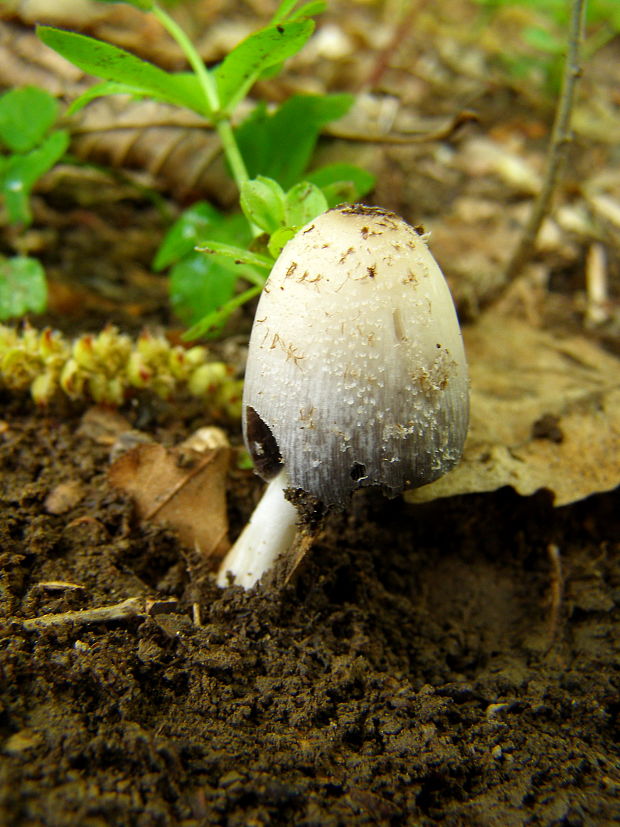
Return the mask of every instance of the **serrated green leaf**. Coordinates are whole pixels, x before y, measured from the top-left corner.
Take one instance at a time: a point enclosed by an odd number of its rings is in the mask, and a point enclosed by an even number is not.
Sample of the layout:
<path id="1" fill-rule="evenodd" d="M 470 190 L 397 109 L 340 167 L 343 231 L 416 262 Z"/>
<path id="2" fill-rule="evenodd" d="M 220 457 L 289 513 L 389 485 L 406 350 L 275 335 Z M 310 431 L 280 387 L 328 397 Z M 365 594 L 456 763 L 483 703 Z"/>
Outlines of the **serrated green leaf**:
<path id="1" fill-rule="evenodd" d="M 263 104 L 256 107 L 234 133 L 251 179 L 261 174 L 277 180 L 286 190 L 297 183 L 303 175 L 314 151 L 319 134 L 324 125 L 343 116 L 350 108 L 354 99 L 352 95 L 344 94 L 328 95 L 296 95 L 288 99 L 273 113 L 268 113 Z"/>
<path id="2" fill-rule="evenodd" d="M 32 258 L 19 256 L 12 258 L 0 258 L 0 320 L 6 320 L 12 318 L 18 318 L 29 312 L 41 313 L 45 309 L 47 302 L 47 287 L 44 270 L 39 261 Z"/>
<path id="3" fill-rule="evenodd" d="M 286 195 L 284 221 L 287 226 L 303 226 L 328 209 L 328 203 L 322 191 L 315 185 L 308 181 L 303 181 L 291 188 Z"/>
<path id="4" fill-rule="evenodd" d="M 168 73 L 153 64 L 143 60 L 128 52 L 105 42 L 76 33 L 39 25 L 37 32 L 41 40 L 79 68 L 92 75 L 130 87 L 137 94 L 146 94 L 159 100 L 188 108 L 202 115 L 211 114 L 207 103 L 197 78 L 191 73 Z"/>
<path id="5" fill-rule="evenodd" d="M 260 176 L 244 183 L 241 188 L 240 197 L 240 203 L 243 211 L 249 222 L 255 225 L 266 232 L 271 234 L 284 223 L 285 209 L 285 193 L 277 182 L 264 176 Z"/>
<path id="6" fill-rule="evenodd" d="M 40 177 L 52 167 L 63 155 L 68 147 L 69 139 L 68 133 L 63 130 L 57 130 L 47 137 L 40 146 L 25 154 L 17 154 L 10 157 L 3 169 L 0 184 L 0 191 L 3 196 L 10 223 L 21 223 L 28 224 L 31 219 L 29 204 L 29 198 L 32 189 Z"/>
<path id="7" fill-rule="evenodd" d="M 246 95 L 263 71 L 282 62 L 299 51 L 309 38 L 314 30 L 314 23 L 310 19 L 298 22 L 284 23 L 267 27 L 250 35 L 235 47 L 214 70 L 221 110 L 231 112 L 234 108 Z"/>
<path id="8" fill-rule="evenodd" d="M 0 99 L 0 138 L 9 149 L 15 152 L 26 152 L 35 147 L 43 138 L 58 116 L 58 104 L 54 97 L 40 88 L 30 86 L 8 91 Z"/>
<path id="9" fill-rule="evenodd" d="M 182 213 L 166 234 L 157 252 L 152 265 L 155 271 L 161 271 L 193 251 L 196 245 L 225 220 L 223 215 L 212 205 L 204 201 L 196 203 Z"/>

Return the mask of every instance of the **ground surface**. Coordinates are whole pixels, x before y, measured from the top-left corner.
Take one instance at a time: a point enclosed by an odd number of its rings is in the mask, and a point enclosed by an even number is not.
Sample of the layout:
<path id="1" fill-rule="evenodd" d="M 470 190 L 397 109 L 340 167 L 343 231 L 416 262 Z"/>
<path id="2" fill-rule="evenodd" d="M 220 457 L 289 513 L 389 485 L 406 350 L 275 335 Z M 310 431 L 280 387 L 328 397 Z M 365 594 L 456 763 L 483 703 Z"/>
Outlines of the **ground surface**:
<path id="1" fill-rule="evenodd" d="M 27 396 L 0 388 L 0 824 L 14 827 L 258 825 L 446 825 L 583 827 L 620 823 L 620 503 L 618 490 L 557 509 L 546 491 L 524 499 L 509 488 L 413 506 L 361 492 L 349 512 L 332 514 L 290 583 L 253 590 L 219 589 L 195 555 L 168 529 L 139 521 L 133 503 L 108 485 L 109 447 L 96 442 L 82 426 L 89 405 L 56 402 L 38 413 Z M 148 265 L 165 221 L 132 190 L 116 196 L 115 182 L 86 195 L 51 187 L 37 207 L 41 247 L 52 286 L 49 322 L 70 332 L 99 329 L 110 318 L 133 333 L 145 322 L 170 325 L 163 277 L 152 276 Z M 372 200 L 416 220 L 431 221 L 462 316 L 474 324 L 478 305 L 498 289 L 482 277 L 501 271 L 526 192 L 486 168 L 462 145 L 368 149 L 382 175 Z M 428 44 L 441 33 L 424 20 L 419 53 L 429 47 L 424 64 L 409 74 L 403 53 L 384 79 L 390 92 L 398 91 L 411 109 L 443 118 L 473 102 L 481 118 L 481 133 L 528 152 L 538 170 L 552 109 L 490 79 L 444 46 L 441 61 Z M 551 241 L 537 260 L 546 278 L 522 283 L 511 299 L 521 317 L 560 331 L 584 331 L 584 259 L 591 240 L 576 234 Z M 131 425 L 165 444 L 177 443 L 213 416 L 196 406 L 139 397 L 122 410 Z M 228 497 L 232 535 L 240 530 L 260 487 L 250 471 L 234 470 L 229 474 Z M 577 167 L 601 178 L 613 168 L 616 148 L 582 135 Z M 106 621 L 91 616 L 35 627 L 32 618 L 120 604 L 138 598 L 139 613 Z M 357 6 L 347 33 L 364 57 L 374 23 L 367 6 Z M 617 238 L 605 226 L 596 240 L 607 245 L 612 301 L 620 295 Z M 618 353 L 617 322 L 612 315 L 591 335 Z M 345 59 L 333 76 L 356 85 L 355 61 Z M 68 505 L 52 509 L 48 497 L 62 486 Z M 564 199 L 578 198 L 573 165 Z M 471 253 L 449 255 L 455 235 Z M 620 66 L 612 50 L 602 79 Z M 235 320 L 237 334 L 247 334 L 248 316 Z M 239 443 L 238 423 L 227 422 L 230 439 Z M 380 67 L 375 58 L 365 64 L 365 77 Z M 338 155 L 343 146 L 326 144 L 321 151 Z M 510 225 L 494 236 L 496 218 Z M 611 101 L 602 80 L 595 87 Z"/>
<path id="2" fill-rule="evenodd" d="M 620 567 L 611 539 L 620 535 L 617 494 L 602 495 L 572 507 L 554 510 L 545 495 L 524 499 L 505 489 L 494 495 L 464 497 L 416 508 L 363 495 L 350 515 L 335 515 L 291 586 L 269 592 L 222 591 L 188 572 L 189 559 L 168 532 L 136 525 L 131 509 L 106 484 L 107 453 L 75 434 L 79 419 L 34 417 L 14 407 L 8 410 L 1 454 L 2 562 L 2 823 L 14 825 L 373 824 L 611 824 L 620 818 L 618 760 L 618 615 Z M 104 623 L 67 624 L 26 632 L 21 618 L 115 603 L 131 595 L 179 596 L 176 612 Z M 553 647 L 549 629 L 552 571 L 546 550 L 550 543 L 562 548 L 566 598 Z M 85 490 L 81 503 L 62 517 L 45 514 L 41 503 L 59 480 L 80 480 Z M 191 623 L 191 604 L 200 602 L 201 626 Z M 45 585 L 56 580 L 82 585 L 83 589 Z"/>

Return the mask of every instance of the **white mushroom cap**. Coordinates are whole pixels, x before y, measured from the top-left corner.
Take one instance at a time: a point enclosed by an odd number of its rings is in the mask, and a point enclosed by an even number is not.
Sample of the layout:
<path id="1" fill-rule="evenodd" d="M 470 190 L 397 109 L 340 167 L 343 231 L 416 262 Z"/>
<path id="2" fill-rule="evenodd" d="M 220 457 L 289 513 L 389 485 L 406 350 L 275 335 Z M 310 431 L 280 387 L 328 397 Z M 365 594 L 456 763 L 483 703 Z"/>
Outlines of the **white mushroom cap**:
<path id="1" fill-rule="evenodd" d="M 312 494 L 326 504 L 345 504 L 356 487 L 380 486 L 388 496 L 431 482 L 449 471 L 460 459 L 468 425 L 468 377 L 462 339 L 451 295 L 442 273 L 418 232 L 395 214 L 376 208 L 357 205 L 337 207 L 313 220 L 285 246 L 270 275 L 259 303 L 250 342 L 243 401 L 244 438 L 260 475 L 269 480 L 285 465 L 291 486 Z"/>

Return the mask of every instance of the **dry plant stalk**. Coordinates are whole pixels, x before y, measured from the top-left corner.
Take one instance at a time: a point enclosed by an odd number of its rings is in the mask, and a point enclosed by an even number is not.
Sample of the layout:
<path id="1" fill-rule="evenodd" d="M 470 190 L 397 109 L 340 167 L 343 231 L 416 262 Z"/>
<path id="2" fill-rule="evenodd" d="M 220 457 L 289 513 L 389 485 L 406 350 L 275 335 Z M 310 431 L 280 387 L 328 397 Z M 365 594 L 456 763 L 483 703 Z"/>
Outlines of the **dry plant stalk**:
<path id="1" fill-rule="evenodd" d="M 75 624 L 98 623 L 116 621 L 145 615 L 145 602 L 143 598 L 132 597 L 118 603 L 107 606 L 45 615 L 21 621 L 23 628 L 28 631 L 35 631 L 40 629 L 58 626 L 70 623 Z"/>
<path id="2" fill-rule="evenodd" d="M 549 205 L 558 182 L 571 138 L 570 129 L 577 82 L 582 72 L 580 63 L 582 42 L 584 37 L 587 1 L 583 0 L 573 0 L 567 51 L 563 73 L 561 90 L 555 117 L 550 145 L 547 156 L 542 187 L 533 206 L 532 210 L 517 247 L 508 265 L 506 272 L 506 282 L 510 281 L 518 275 L 524 265 L 531 257 L 540 227 L 549 210 Z"/>

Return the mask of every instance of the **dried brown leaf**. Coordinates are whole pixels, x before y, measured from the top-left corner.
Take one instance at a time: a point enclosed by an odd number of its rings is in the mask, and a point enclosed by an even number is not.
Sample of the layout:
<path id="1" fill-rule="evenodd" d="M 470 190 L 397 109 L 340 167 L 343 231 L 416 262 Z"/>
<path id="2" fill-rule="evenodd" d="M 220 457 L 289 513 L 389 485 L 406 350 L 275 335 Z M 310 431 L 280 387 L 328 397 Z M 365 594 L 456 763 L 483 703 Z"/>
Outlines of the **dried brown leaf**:
<path id="1" fill-rule="evenodd" d="M 185 546 L 196 548 L 206 557 L 221 558 L 229 548 L 226 503 L 226 479 L 231 449 L 226 445 L 199 451 L 184 446 L 168 449 L 159 444 L 141 444 L 122 455 L 109 469 L 109 482 L 132 496 L 141 519 L 172 526 Z"/>
<path id="2" fill-rule="evenodd" d="M 612 490 L 620 483 L 620 361 L 582 336 L 560 338 L 494 312 L 489 312 L 474 327 L 464 330 L 471 375 L 471 423 L 463 460 L 454 471 L 431 485 L 408 493 L 406 499 L 418 502 L 458 494 L 490 491 L 510 485 L 522 495 L 529 495 L 540 489 L 552 491 L 557 506 L 577 501 L 595 493 Z"/>
<path id="3" fill-rule="evenodd" d="M 163 183 L 180 198 L 185 198 L 191 193 L 217 193 L 219 201 L 233 198 L 233 186 L 222 165 L 215 163 L 221 152 L 219 137 L 202 118 L 192 113 L 156 101 L 136 101 L 124 96 L 112 96 L 92 103 L 72 119 L 72 149 L 79 157 L 116 167 L 145 170 L 152 179 Z"/>

